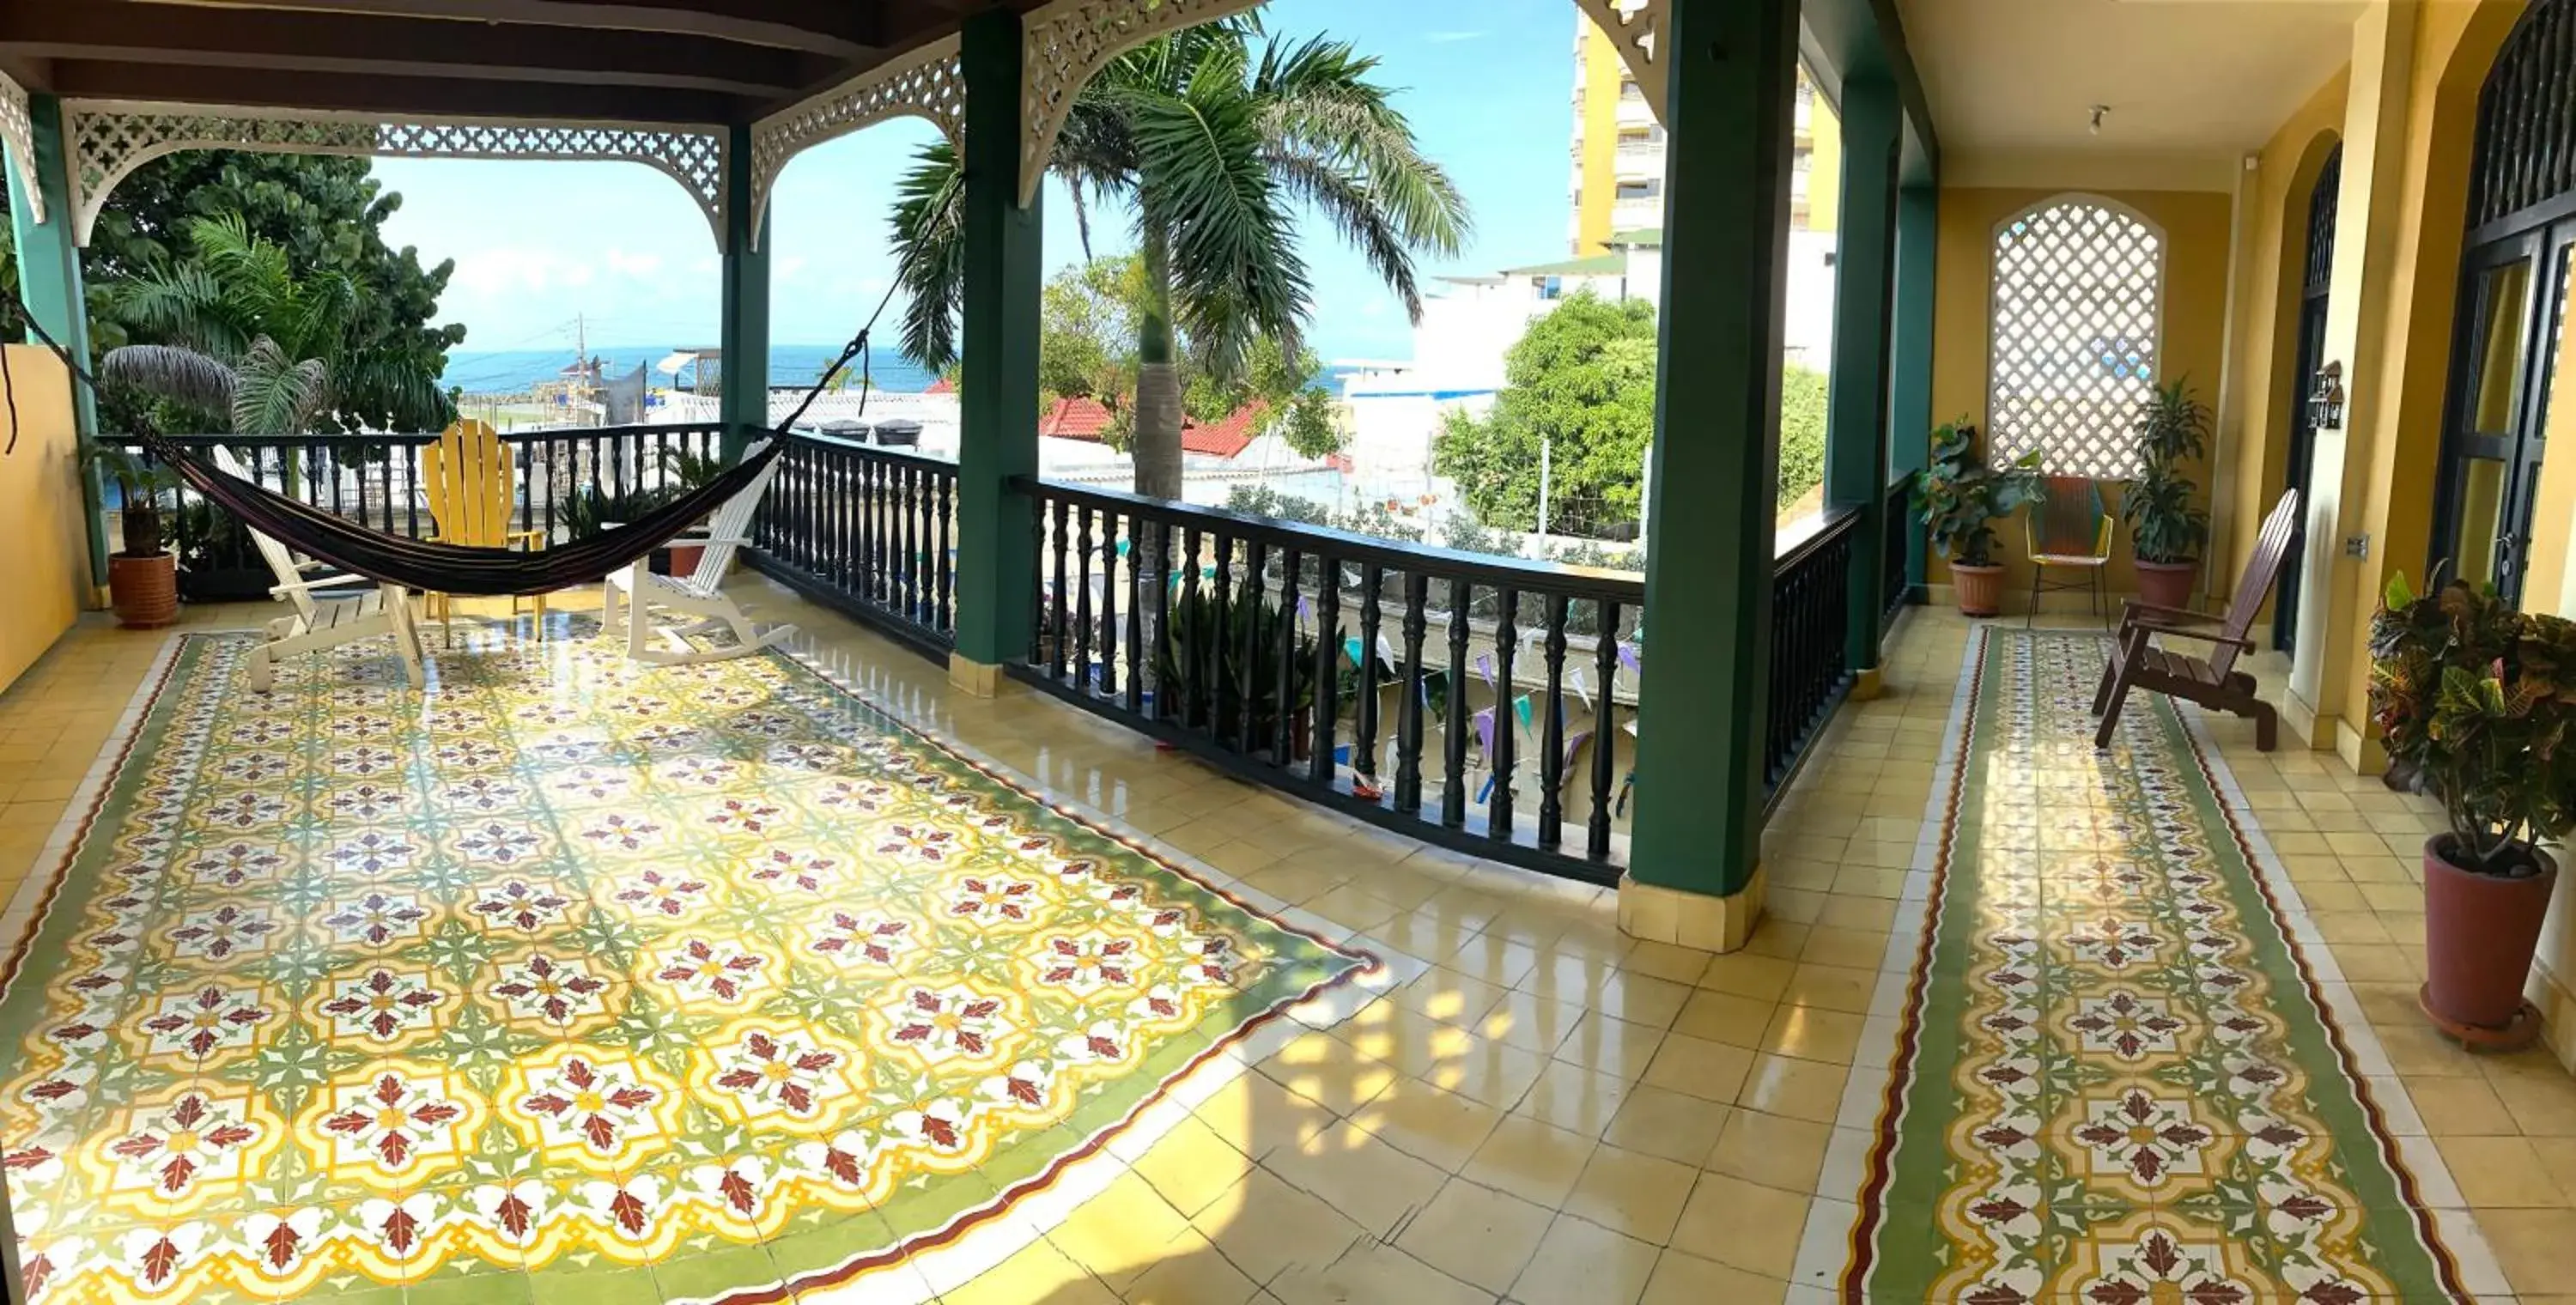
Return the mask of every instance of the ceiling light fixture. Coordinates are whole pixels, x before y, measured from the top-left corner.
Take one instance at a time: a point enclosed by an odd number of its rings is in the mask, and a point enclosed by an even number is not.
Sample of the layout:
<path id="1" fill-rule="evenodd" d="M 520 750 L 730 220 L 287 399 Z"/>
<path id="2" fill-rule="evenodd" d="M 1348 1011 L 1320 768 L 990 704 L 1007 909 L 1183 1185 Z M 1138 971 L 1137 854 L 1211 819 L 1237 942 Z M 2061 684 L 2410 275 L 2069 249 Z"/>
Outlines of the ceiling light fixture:
<path id="1" fill-rule="evenodd" d="M 2098 103 L 2090 106 L 2089 112 L 2090 120 L 2089 130 L 2091 135 L 2100 136 L 2109 109 L 2108 105 Z"/>

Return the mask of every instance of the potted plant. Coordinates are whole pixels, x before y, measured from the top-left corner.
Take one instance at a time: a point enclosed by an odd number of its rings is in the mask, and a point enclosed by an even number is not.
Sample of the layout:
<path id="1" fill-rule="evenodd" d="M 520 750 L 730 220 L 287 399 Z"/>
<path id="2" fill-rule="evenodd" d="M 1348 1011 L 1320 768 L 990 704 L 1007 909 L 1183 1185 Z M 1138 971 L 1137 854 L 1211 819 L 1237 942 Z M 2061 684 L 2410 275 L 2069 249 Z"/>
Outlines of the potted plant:
<path id="1" fill-rule="evenodd" d="M 2371 629 L 2371 703 L 2377 732 L 2393 762 L 2406 766 L 2443 805 L 2449 829 L 2427 840 L 2422 859 L 2426 897 L 2427 979 L 2419 995 L 2423 1009 L 2447 1032 L 2482 1046 L 2521 1046 L 2537 1034 L 2540 1020 L 2522 996 L 2557 869 L 2540 846 L 2576 831 L 2576 624 L 2550 615 L 2517 612 L 2491 589 L 2454 581 L 2431 594 L 2416 596 L 2401 575 L 2392 578 Z"/>
<path id="2" fill-rule="evenodd" d="M 2199 552 L 2209 534 L 2209 516 L 2192 502 L 2197 486 L 2177 470 L 2181 459 L 2202 457 L 2212 427 L 2209 409 L 2187 390 L 2187 379 L 2178 379 L 2139 406 L 2133 428 L 2141 458 L 2141 473 L 2124 491 L 2120 510 L 2130 526 L 2141 601 L 2156 606 L 2187 610 L 2192 602 Z"/>
<path id="3" fill-rule="evenodd" d="M 167 548 L 166 522 L 159 495 L 177 486 L 172 470 L 113 444 L 90 441 L 81 446 L 83 460 L 118 489 L 121 548 L 108 558 L 112 606 L 123 625 L 134 628 L 157 628 L 175 622 L 178 608 L 176 558 Z"/>
<path id="4" fill-rule="evenodd" d="M 558 505 L 559 517 L 570 539 L 588 538 L 614 526 L 638 520 L 713 480 L 726 466 L 720 458 L 667 447 L 659 450 L 659 461 L 665 473 L 662 483 L 615 492 L 585 486 L 575 490 Z M 693 574 L 704 547 L 703 542 L 677 541 L 655 549 L 649 559 L 649 569 L 656 574 L 687 576 Z"/>
<path id="5" fill-rule="evenodd" d="M 1923 517 L 1931 548 L 1948 558 L 1960 612 L 1973 618 L 1999 614 L 2003 568 L 1994 555 L 1998 539 L 1989 522 L 2033 500 L 2037 493 L 2034 477 L 2038 454 L 2034 451 L 2001 470 L 1986 466 L 1978 446 L 1978 429 L 1964 418 L 1942 425 L 1933 432 L 1927 469 L 1917 477 L 1912 493 L 1913 507 Z"/>

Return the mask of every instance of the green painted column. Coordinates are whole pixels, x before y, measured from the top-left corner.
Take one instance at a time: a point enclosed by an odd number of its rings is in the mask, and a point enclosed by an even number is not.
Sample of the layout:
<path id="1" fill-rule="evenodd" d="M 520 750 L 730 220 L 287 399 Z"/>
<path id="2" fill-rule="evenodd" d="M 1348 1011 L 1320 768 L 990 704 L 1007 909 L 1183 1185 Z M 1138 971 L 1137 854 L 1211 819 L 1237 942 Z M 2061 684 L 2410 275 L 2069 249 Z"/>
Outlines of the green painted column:
<path id="1" fill-rule="evenodd" d="M 1882 504 L 1888 477 L 1887 425 L 1896 225 L 1896 171 L 1901 112 L 1892 81 L 1853 77 L 1844 82 L 1841 124 L 1843 144 L 1834 289 L 1834 319 L 1826 443 L 1825 498 L 1829 507 L 1858 509 L 1848 580 L 1846 661 L 1865 689 L 1873 691 L 1880 643 L 1884 533 Z"/>
<path id="2" fill-rule="evenodd" d="M 21 294 L 38 323 L 87 367 L 92 362 L 79 251 L 75 238 L 75 220 L 69 196 L 67 156 L 59 98 L 50 94 L 30 94 L 29 107 L 35 150 L 34 164 L 47 218 L 39 224 L 16 157 L 5 156 L 13 243 Z M 106 584 L 108 552 L 100 487 L 95 474 L 83 475 L 93 584 Z M 78 434 L 85 441 L 99 430 L 94 397 L 86 387 L 74 381 L 73 396 Z"/>
<path id="3" fill-rule="evenodd" d="M 1026 657 L 1037 570 L 1031 501 L 1008 487 L 1012 477 L 1037 474 L 1038 335 L 1041 281 L 1041 196 L 1024 208 L 1017 201 L 1023 47 L 1021 19 L 1009 9 L 989 9 L 966 19 L 962 29 L 962 67 L 967 88 L 964 152 L 964 284 L 961 332 L 961 437 L 957 490 L 956 657 L 986 669 Z M 990 672 L 965 678 L 972 689 L 990 691 Z"/>
<path id="4" fill-rule="evenodd" d="M 1890 386 L 1889 453 L 1892 471 L 1899 475 L 1920 472 L 1928 466 L 1928 441 L 1933 422 L 1931 393 L 1934 344 L 1934 313 L 1939 196 L 1935 185 L 1907 185 L 1900 190 L 1897 202 L 1895 269 L 1896 286 Z M 1908 535 L 1908 582 L 1919 590 L 1926 581 L 1927 544 L 1922 530 L 1913 528 Z"/>
<path id="5" fill-rule="evenodd" d="M 722 318 L 720 334 L 720 418 L 724 423 L 723 448 L 728 459 L 738 455 L 753 433 L 769 427 L 767 396 L 769 373 L 770 235 L 765 214 L 755 232 L 751 215 L 754 208 L 751 183 L 751 130 L 746 125 L 729 128 L 726 186 L 725 247 L 722 253 Z"/>
<path id="6" fill-rule="evenodd" d="M 1668 80 L 1665 233 L 1652 475 L 1636 797 L 1629 875 L 1640 884 L 1710 896 L 1734 896 L 1748 887 L 1758 863 L 1763 804 L 1765 707 L 1772 618 L 1772 560 L 1798 7 L 1795 0 L 1671 0 L 1657 38 Z"/>

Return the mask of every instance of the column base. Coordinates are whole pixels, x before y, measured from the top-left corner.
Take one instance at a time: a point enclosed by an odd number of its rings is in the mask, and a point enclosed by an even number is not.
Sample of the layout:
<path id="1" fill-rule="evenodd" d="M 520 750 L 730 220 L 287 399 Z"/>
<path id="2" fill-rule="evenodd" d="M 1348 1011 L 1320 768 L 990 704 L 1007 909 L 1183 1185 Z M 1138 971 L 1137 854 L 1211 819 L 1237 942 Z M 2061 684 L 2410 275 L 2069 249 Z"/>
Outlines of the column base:
<path id="1" fill-rule="evenodd" d="M 2286 689 L 2277 708 L 2281 723 L 2299 745 L 2313 751 L 2332 751 L 2336 749 L 2338 722 L 2333 713 L 2323 713 L 2300 697 L 2295 689 Z"/>
<path id="2" fill-rule="evenodd" d="M 2389 767 L 2389 757 L 2384 747 L 2374 735 L 2366 734 L 2349 723 L 2339 719 L 2334 722 L 2333 746 L 2338 755 L 2358 774 L 2364 776 L 2377 776 L 2385 774 Z"/>
<path id="3" fill-rule="evenodd" d="M 1008 682 L 1002 665 L 976 662 L 961 654 L 952 652 L 948 665 L 949 679 L 952 686 L 974 697 L 990 699 L 999 695 Z"/>
<path id="4" fill-rule="evenodd" d="M 1847 702 L 1863 702 L 1876 699 L 1884 695 L 1883 668 L 1873 666 L 1856 672 L 1847 696 Z"/>
<path id="5" fill-rule="evenodd" d="M 1623 874 L 1618 886 L 1619 927 L 1632 937 L 1715 952 L 1737 951 L 1748 942 L 1761 916 L 1767 879 L 1765 870 L 1758 866 L 1742 890 L 1727 896 L 1711 896 L 1643 883 Z"/>

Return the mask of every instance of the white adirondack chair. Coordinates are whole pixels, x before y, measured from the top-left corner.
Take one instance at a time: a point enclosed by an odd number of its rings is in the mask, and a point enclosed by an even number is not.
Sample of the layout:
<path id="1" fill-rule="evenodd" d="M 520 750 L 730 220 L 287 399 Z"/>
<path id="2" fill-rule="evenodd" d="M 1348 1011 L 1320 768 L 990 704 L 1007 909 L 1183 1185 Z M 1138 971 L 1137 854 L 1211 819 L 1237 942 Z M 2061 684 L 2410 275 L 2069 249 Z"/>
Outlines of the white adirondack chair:
<path id="1" fill-rule="evenodd" d="M 780 623 L 758 631 L 735 601 L 720 588 L 736 550 L 747 543 L 752 517 L 763 494 L 783 464 L 775 461 L 717 510 L 704 536 L 687 535 L 672 542 L 703 544 L 696 566 L 687 577 L 655 575 L 644 558 L 607 576 L 602 598 L 602 635 L 612 634 L 620 623 L 620 599 L 624 598 L 627 651 L 631 658 L 654 664 L 685 664 L 741 657 L 773 646 L 794 632 L 795 626 Z M 686 633 L 676 628 L 651 629 L 651 609 L 658 606 L 700 618 Z M 687 634 L 707 632 L 729 626 L 733 638 L 727 643 L 693 643 Z M 754 444 L 744 455 L 756 454 L 764 445 Z M 663 638 L 658 646 L 650 638 L 657 631 Z"/>
<path id="2" fill-rule="evenodd" d="M 425 685 L 423 659 L 413 622 L 408 591 L 398 585 L 378 583 L 372 592 L 332 594 L 316 593 L 322 590 L 347 590 L 368 582 L 356 576 L 314 573 L 324 565 L 318 562 L 298 562 L 280 541 L 254 530 L 248 532 L 277 580 L 270 595 L 292 602 L 296 613 L 270 621 L 249 669 L 250 687 L 263 693 L 273 686 L 273 663 L 281 657 L 320 650 L 380 635 L 390 635 L 412 686 Z M 252 477 L 230 450 L 217 446 L 212 456 L 222 471 L 247 479 Z"/>

